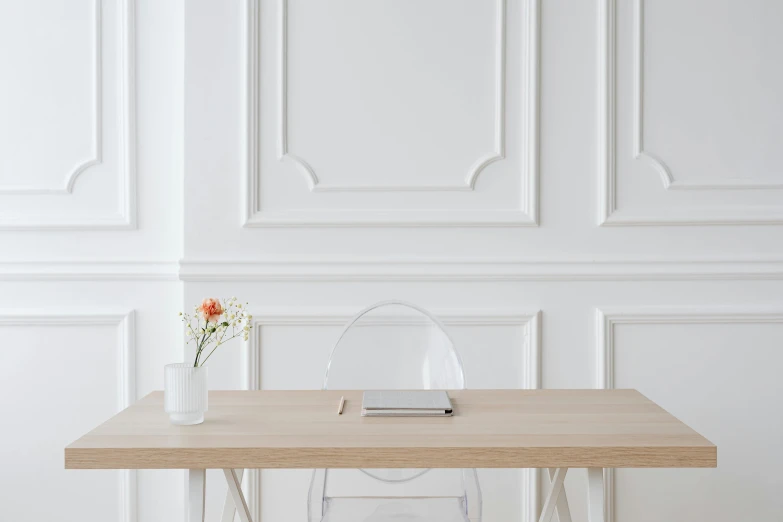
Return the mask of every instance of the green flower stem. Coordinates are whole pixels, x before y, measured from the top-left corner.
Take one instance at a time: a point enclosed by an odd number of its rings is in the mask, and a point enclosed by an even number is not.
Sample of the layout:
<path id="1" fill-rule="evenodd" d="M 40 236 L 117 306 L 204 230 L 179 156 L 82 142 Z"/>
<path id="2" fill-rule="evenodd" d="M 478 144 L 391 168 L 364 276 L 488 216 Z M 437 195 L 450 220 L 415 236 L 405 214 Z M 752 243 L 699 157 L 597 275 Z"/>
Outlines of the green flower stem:
<path id="1" fill-rule="evenodd" d="M 205 322 L 205 333 L 200 343 L 199 344 L 196 356 L 196 360 L 193 367 L 197 367 L 204 364 L 202 363 L 206 361 L 204 361 L 199 364 L 199 359 L 203 351 L 206 347 L 211 337 L 213 332 L 209 331 L 209 322 Z M 216 331 L 217 326 L 214 330 Z"/>
<path id="2" fill-rule="evenodd" d="M 239 334 L 234 334 L 233 336 L 229 338 L 224 341 L 218 342 L 215 346 L 209 353 L 206 358 L 202 361 L 201 365 L 205 364 L 209 358 L 215 351 L 217 348 L 225 342 L 227 342 L 233 339 L 234 338 L 239 336 Z"/>

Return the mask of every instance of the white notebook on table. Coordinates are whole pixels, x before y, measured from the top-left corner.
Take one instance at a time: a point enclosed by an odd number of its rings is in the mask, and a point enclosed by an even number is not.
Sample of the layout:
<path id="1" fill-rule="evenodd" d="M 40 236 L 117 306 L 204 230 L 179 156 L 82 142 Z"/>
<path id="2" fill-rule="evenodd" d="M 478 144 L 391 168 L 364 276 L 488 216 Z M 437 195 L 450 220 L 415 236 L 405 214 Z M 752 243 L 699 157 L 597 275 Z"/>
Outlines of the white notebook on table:
<path id="1" fill-rule="evenodd" d="M 376 391 L 365 391 L 363 395 L 362 408 L 362 416 L 451 416 L 453 412 L 451 403 L 446 391 L 438 390 L 423 390 L 409 391 L 387 390 L 378 390 Z"/>

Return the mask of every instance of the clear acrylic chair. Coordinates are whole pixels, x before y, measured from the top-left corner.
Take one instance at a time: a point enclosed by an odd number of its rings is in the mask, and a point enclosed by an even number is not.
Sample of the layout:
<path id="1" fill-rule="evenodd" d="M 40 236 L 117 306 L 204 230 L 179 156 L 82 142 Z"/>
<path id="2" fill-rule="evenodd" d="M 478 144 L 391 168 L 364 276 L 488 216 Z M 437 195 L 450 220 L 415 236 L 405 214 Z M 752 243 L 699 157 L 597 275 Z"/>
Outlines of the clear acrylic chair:
<path id="1" fill-rule="evenodd" d="M 362 310 L 347 323 L 332 350 L 323 383 L 323 389 L 340 390 L 393 389 L 465 389 L 465 383 L 462 362 L 442 324 L 430 313 L 415 305 L 399 301 L 384 301 Z M 475 469 L 318 469 L 313 471 L 308 500 L 308 522 L 384 522 L 388 521 L 457 522 L 481 522 L 481 493 Z"/>

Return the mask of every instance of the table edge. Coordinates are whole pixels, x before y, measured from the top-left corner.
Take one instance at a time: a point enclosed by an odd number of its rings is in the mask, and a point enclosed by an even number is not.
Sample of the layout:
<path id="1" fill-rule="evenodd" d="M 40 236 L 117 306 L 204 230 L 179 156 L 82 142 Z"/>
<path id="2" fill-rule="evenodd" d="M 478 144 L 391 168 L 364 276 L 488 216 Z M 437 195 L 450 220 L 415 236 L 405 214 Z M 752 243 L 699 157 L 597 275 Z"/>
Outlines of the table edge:
<path id="1" fill-rule="evenodd" d="M 570 467 L 641 468 L 717 468 L 717 447 L 713 445 L 698 446 L 630 447 L 581 446 L 577 447 L 473 448 L 426 447 L 400 448 L 129 448 L 65 448 L 65 469 L 210 469 L 215 468 L 260 469 L 365 468 L 526 468 Z"/>

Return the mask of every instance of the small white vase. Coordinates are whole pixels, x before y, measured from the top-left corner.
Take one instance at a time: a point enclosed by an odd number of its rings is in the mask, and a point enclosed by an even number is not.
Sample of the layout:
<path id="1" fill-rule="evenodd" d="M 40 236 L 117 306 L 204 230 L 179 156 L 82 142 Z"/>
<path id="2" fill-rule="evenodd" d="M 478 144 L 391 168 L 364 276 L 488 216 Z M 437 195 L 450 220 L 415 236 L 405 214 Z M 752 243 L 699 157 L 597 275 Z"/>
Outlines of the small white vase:
<path id="1" fill-rule="evenodd" d="M 178 425 L 193 425 L 203 423 L 204 415 L 208 408 L 208 388 L 207 383 L 208 367 L 195 367 L 191 364 L 184 363 L 165 365 L 164 376 L 164 409 L 169 414 L 171 422 Z"/>

